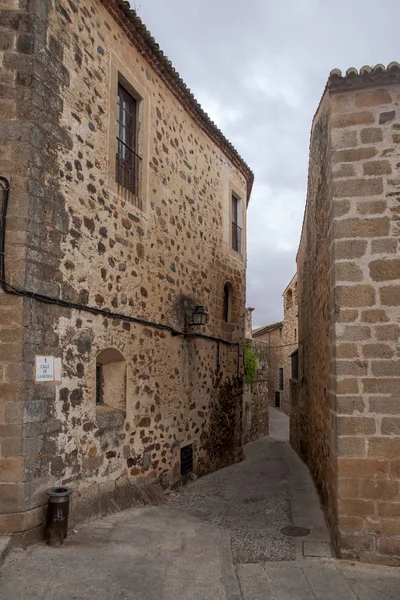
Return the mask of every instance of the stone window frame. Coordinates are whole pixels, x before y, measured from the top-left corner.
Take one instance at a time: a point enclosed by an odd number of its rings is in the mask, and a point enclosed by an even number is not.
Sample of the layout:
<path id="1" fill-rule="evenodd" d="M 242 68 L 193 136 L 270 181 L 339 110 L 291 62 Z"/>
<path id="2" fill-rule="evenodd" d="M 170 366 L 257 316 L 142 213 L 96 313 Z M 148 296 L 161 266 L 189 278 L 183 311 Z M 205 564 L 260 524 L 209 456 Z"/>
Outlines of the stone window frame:
<path id="1" fill-rule="evenodd" d="M 114 347 L 107 347 L 98 351 L 95 358 L 95 395 L 94 400 L 98 429 L 103 429 L 113 427 L 120 427 L 124 424 L 127 408 L 127 364 L 126 359 L 120 350 Z M 117 376 L 117 380 L 110 380 L 115 373 Z M 99 383 L 102 387 L 101 391 L 98 389 Z M 110 389 L 112 390 L 112 397 L 110 396 Z"/>
<path id="2" fill-rule="evenodd" d="M 150 94 L 131 70 L 112 52 L 110 66 L 109 105 L 108 146 L 107 166 L 108 164 L 107 181 L 109 189 L 124 202 L 129 203 L 129 209 L 135 212 L 139 217 L 147 213 L 148 203 L 149 175 L 150 114 Z M 131 193 L 118 185 L 116 174 L 116 132 L 117 98 L 119 84 L 137 101 L 137 153 L 141 158 L 139 181 L 139 202 L 135 200 Z"/>
<path id="3" fill-rule="evenodd" d="M 229 210 L 228 214 L 229 222 L 228 226 L 229 228 L 229 252 L 232 257 L 234 257 L 242 262 L 245 260 L 246 252 L 246 206 L 245 195 L 243 191 L 231 181 L 229 183 Z M 236 251 L 233 247 L 232 224 L 232 198 L 235 197 L 241 202 L 241 227 L 242 231 L 241 242 L 241 252 Z"/>

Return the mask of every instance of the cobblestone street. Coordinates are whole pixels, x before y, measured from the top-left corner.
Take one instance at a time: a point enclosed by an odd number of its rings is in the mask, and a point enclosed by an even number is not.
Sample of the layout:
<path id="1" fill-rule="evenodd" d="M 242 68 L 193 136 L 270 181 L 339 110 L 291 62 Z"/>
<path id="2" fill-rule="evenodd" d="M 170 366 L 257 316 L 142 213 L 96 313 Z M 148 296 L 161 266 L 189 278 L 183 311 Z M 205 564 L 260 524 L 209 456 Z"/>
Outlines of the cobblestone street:
<path id="1" fill-rule="evenodd" d="M 307 470 L 287 443 L 288 419 L 271 408 L 271 436 L 247 445 L 245 461 L 193 482 L 171 495 L 165 506 L 138 508 L 115 514 L 80 527 L 77 534 L 71 533 L 64 546 L 58 550 L 39 543 L 27 550 L 13 550 L 2 567 L 0 585 L 2 600 L 87 600 L 92 599 L 177 600 L 397 600 L 400 596 L 400 571 L 395 568 L 350 563 L 332 558 L 328 535 L 315 491 Z M 280 531 L 284 526 L 293 525 L 310 528 L 310 534 L 301 538 L 285 537 Z"/>

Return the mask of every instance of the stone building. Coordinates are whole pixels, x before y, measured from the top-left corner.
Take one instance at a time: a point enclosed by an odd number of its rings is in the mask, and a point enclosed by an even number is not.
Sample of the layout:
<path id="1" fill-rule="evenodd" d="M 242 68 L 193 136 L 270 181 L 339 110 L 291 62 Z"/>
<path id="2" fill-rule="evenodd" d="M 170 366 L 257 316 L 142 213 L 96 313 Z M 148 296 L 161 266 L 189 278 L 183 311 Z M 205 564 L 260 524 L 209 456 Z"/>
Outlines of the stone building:
<path id="1" fill-rule="evenodd" d="M 0 532 L 22 532 L 27 541 L 41 535 L 46 487 L 69 484 L 73 489 L 72 521 L 105 512 L 111 504 L 122 509 L 159 486 L 171 487 L 190 471 L 201 474 L 240 459 L 243 352 L 245 321 L 246 209 L 254 177 L 249 168 L 204 112 L 128 3 L 118 0 L 2 0 L 0 8 L 1 35 L 0 168 L 3 201 L 1 279 L 0 314 Z M 208 324 L 198 327 L 191 321 L 204 319 L 207 312 Z"/>
<path id="2" fill-rule="evenodd" d="M 335 544 L 340 556 L 400 565 L 400 345 L 400 259 L 398 253 L 400 206 L 400 64 L 392 63 L 386 69 L 381 65 L 348 70 L 344 76 L 338 70 L 332 71 L 312 124 L 307 199 L 300 245 L 297 258 L 299 301 L 299 371 L 298 404 L 291 409 L 291 442 L 308 464 L 320 491 Z"/>
<path id="3" fill-rule="evenodd" d="M 252 337 L 257 340 L 265 343 L 267 347 L 268 374 L 269 382 L 268 386 L 269 404 L 289 415 L 291 407 L 291 395 L 293 391 L 292 381 L 292 366 L 293 360 L 292 355 L 297 351 L 298 341 L 298 309 L 297 276 L 295 275 L 282 294 L 284 317 L 283 321 L 269 325 L 253 330 Z"/>

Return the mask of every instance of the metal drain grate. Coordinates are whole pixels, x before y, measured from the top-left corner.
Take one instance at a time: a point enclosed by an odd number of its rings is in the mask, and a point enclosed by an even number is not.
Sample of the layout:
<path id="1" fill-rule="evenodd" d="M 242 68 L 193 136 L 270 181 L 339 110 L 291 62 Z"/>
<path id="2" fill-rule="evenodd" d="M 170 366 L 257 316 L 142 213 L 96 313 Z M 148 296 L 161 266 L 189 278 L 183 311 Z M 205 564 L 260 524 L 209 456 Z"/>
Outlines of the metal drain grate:
<path id="1" fill-rule="evenodd" d="M 189 473 L 193 472 L 193 444 L 181 448 L 180 452 L 181 464 L 181 477 Z"/>
<path id="2" fill-rule="evenodd" d="M 305 536 L 310 534 L 310 529 L 307 528 L 290 525 L 285 527 L 280 530 L 282 534 L 288 537 L 300 537 Z"/>

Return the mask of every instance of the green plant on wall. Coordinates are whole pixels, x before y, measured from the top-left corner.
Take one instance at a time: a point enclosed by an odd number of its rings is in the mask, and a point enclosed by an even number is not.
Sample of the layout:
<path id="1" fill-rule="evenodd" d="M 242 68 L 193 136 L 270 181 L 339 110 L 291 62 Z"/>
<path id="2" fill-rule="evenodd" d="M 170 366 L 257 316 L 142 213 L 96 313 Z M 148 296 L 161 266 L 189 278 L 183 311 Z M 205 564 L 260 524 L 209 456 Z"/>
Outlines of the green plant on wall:
<path id="1" fill-rule="evenodd" d="M 246 341 L 244 347 L 244 381 L 249 384 L 252 385 L 256 379 L 258 364 L 258 357 L 256 353 L 250 348 L 248 340 Z"/>

